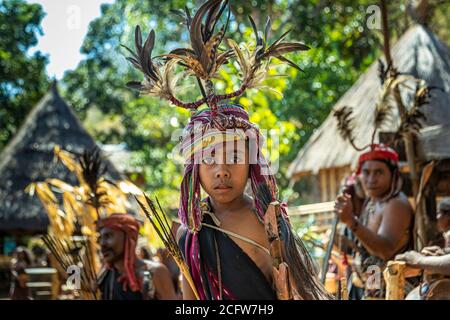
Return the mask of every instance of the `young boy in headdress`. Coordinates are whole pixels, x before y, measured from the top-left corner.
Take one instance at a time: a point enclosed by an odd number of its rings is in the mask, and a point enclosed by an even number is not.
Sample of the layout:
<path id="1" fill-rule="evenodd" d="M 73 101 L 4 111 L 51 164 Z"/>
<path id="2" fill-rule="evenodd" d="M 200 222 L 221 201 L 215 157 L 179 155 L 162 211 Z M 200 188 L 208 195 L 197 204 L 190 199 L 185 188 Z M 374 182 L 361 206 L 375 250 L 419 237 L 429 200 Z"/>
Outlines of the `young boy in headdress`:
<path id="1" fill-rule="evenodd" d="M 270 253 L 270 246 L 264 223 L 267 206 L 262 198 L 266 196 L 275 198 L 276 184 L 274 176 L 265 171 L 269 169 L 260 149 L 260 138 L 256 128 L 248 120 L 248 115 L 242 107 L 235 105 L 219 106 L 218 119 L 226 124 L 228 119 L 239 119 L 240 125 L 236 126 L 235 121 L 229 121 L 225 132 L 215 129 L 205 130 L 202 137 L 193 137 L 193 128 L 209 128 L 211 113 L 208 109 L 192 117 L 183 140 L 183 150 L 193 150 L 191 157 L 192 163 L 185 165 L 185 173 L 182 185 L 179 215 L 183 222 L 184 228 L 180 228 L 178 233 L 179 243 L 191 272 L 200 299 L 277 299 L 277 292 L 273 269 L 274 260 Z M 293 263 L 289 264 L 293 284 L 298 292 L 297 298 L 308 299 L 319 299 L 328 297 L 317 278 L 314 266 L 301 242 L 293 240 L 295 236 L 284 216 L 281 229 L 285 242 L 285 251 Z M 194 299 L 194 293 L 184 280 L 183 289 L 185 299 Z M 200 186 L 209 196 L 202 201 L 200 197 Z M 252 192 L 251 196 L 244 192 L 249 181 Z M 264 195 L 264 185 L 269 191 L 270 195 Z M 201 141 L 202 147 L 197 146 Z"/>
<path id="2" fill-rule="evenodd" d="M 284 42 L 287 32 L 269 46 L 268 40 L 271 27 L 269 18 L 266 24 L 264 33 L 258 32 L 254 21 L 250 18 L 256 39 L 255 47 L 242 49 L 233 40 L 227 39 L 230 50 L 223 50 L 220 46 L 225 34 L 230 16 L 229 9 L 227 23 L 215 34 L 215 28 L 222 14 L 228 6 L 228 0 L 208 0 L 198 10 L 193 17 L 187 9 L 185 17 L 191 41 L 191 48 L 179 48 L 162 57 L 166 60 L 151 57 L 156 35 L 152 30 L 143 44 L 140 28 L 136 28 L 135 39 L 136 53 L 127 59 L 146 76 L 143 82 L 130 82 L 128 86 L 137 89 L 142 93 L 169 100 L 172 104 L 192 111 L 192 117 L 182 138 L 182 151 L 186 162 L 181 189 L 179 216 L 183 225 L 178 234 L 179 244 L 190 274 L 192 288 L 184 281 L 184 298 L 217 299 L 315 299 L 329 298 L 318 279 L 314 266 L 304 246 L 291 229 L 284 206 L 277 205 L 278 193 L 275 179 L 260 149 L 262 143 L 258 129 L 249 120 L 247 112 L 239 105 L 221 102 L 241 95 L 246 89 L 259 88 L 268 71 L 271 56 L 289 65 L 301 69 L 282 55 L 286 53 L 310 49 L 300 42 Z M 232 58 L 238 60 L 242 73 L 242 82 L 239 89 L 233 93 L 221 95 L 215 93 L 212 79 L 217 78 L 218 70 Z M 195 76 L 203 95 L 202 99 L 192 103 L 184 103 L 175 97 L 176 81 L 178 77 L 172 75 L 176 65 L 182 65 L 188 75 Z M 251 196 L 244 193 L 248 181 L 251 187 Z M 209 195 L 202 200 L 201 187 Z M 206 104 L 206 109 L 196 110 Z"/>

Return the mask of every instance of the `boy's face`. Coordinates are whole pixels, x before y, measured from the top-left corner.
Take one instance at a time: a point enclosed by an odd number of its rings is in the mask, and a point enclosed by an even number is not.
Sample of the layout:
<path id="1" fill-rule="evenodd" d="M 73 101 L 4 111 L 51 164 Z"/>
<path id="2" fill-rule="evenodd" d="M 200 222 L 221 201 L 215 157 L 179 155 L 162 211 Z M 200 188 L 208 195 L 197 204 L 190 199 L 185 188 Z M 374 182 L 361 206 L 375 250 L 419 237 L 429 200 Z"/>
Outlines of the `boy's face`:
<path id="1" fill-rule="evenodd" d="M 242 141 L 240 142 L 228 143 L 219 144 L 215 146 L 212 152 L 208 154 L 204 154 L 201 160 L 199 172 L 201 186 L 214 201 L 220 203 L 228 203 L 243 195 L 247 183 L 249 172 L 249 157 L 246 143 Z"/>

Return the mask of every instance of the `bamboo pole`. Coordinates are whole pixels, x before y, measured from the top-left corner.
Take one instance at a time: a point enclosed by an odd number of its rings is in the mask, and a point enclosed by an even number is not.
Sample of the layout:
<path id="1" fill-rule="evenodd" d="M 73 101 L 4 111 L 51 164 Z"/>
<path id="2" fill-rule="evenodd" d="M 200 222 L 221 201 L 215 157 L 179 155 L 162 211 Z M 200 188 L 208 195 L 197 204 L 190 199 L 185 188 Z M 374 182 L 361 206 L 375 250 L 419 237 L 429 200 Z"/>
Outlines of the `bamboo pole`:
<path id="1" fill-rule="evenodd" d="M 329 171 L 329 184 L 330 200 L 334 199 L 337 195 L 338 191 L 338 185 L 336 182 L 336 168 L 330 168 Z"/>
<path id="2" fill-rule="evenodd" d="M 323 169 L 319 171 L 320 182 L 321 196 L 321 202 L 325 202 L 330 200 L 327 195 L 328 194 L 327 189 L 327 175 L 326 177 L 327 171 L 324 169 Z"/>
<path id="3" fill-rule="evenodd" d="M 390 53 L 390 34 L 388 24 L 387 8 L 385 0 L 381 0 L 381 7 L 382 17 L 383 31 L 384 45 L 383 47 L 384 53 L 386 60 L 387 65 L 391 65 L 392 63 L 392 59 Z"/>
<path id="4" fill-rule="evenodd" d="M 404 137 L 405 149 L 409 170 L 410 177 L 412 185 L 414 199 L 418 194 L 419 186 L 418 169 L 416 163 L 416 157 L 414 145 L 415 135 L 411 133 L 406 133 Z M 414 243 L 416 249 L 421 249 L 424 244 L 427 243 L 427 239 L 424 221 L 424 210 L 423 206 L 419 204 L 415 209 L 415 222 Z M 393 67 L 392 62 L 392 58 L 390 52 L 390 35 L 388 21 L 387 5 L 385 0 L 380 0 L 381 6 L 384 44 L 383 49 L 387 64 L 389 66 Z M 399 88 L 397 85 L 394 89 L 394 96 L 400 116 L 402 119 L 406 113 L 406 108 L 402 100 Z M 419 244 L 418 237 L 421 241 L 420 246 Z"/>
<path id="5" fill-rule="evenodd" d="M 341 295 L 340 299 L 343 300 L 349 300 L 347 284 L 347 279 L 344 277 L 343 276 L 340 280 L 341 291 Z"/>

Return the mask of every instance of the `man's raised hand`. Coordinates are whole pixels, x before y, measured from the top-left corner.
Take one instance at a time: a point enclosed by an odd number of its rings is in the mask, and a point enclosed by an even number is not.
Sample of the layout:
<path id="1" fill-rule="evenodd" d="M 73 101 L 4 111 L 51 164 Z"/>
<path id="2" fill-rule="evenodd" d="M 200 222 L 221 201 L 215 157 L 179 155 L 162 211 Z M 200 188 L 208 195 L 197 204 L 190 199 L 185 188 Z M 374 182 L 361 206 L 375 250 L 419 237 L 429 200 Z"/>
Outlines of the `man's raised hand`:
<path id="1" fill-rule="evenodd" d="M 341 194 L 336 198 L 335 202 L 334 211 L 338 217 L 341 222 L 347 224 L 347 225 L 351 223 L 354 219 L 353 206 L 351 199 L 351 195 L 347 194 Z"/>

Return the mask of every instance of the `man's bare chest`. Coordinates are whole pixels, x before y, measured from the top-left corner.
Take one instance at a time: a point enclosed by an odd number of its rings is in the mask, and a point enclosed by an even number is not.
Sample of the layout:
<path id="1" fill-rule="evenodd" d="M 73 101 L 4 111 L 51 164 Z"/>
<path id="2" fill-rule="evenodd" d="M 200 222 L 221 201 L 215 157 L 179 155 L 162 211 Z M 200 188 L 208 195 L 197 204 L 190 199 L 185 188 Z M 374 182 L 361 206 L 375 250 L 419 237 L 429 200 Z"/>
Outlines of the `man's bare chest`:
<path id="1" fill-rule="evenodd" d="M 374 232 L 378 232 L 379 229 L 382 221 L 384 212 L 385 210 L 385 206 L 384 204 L 376 203 L 371 203 L 369 202 L 365 209 L 365 213 L 364 211 L 365 216 L 364 223 L 367 228 Z"/>

